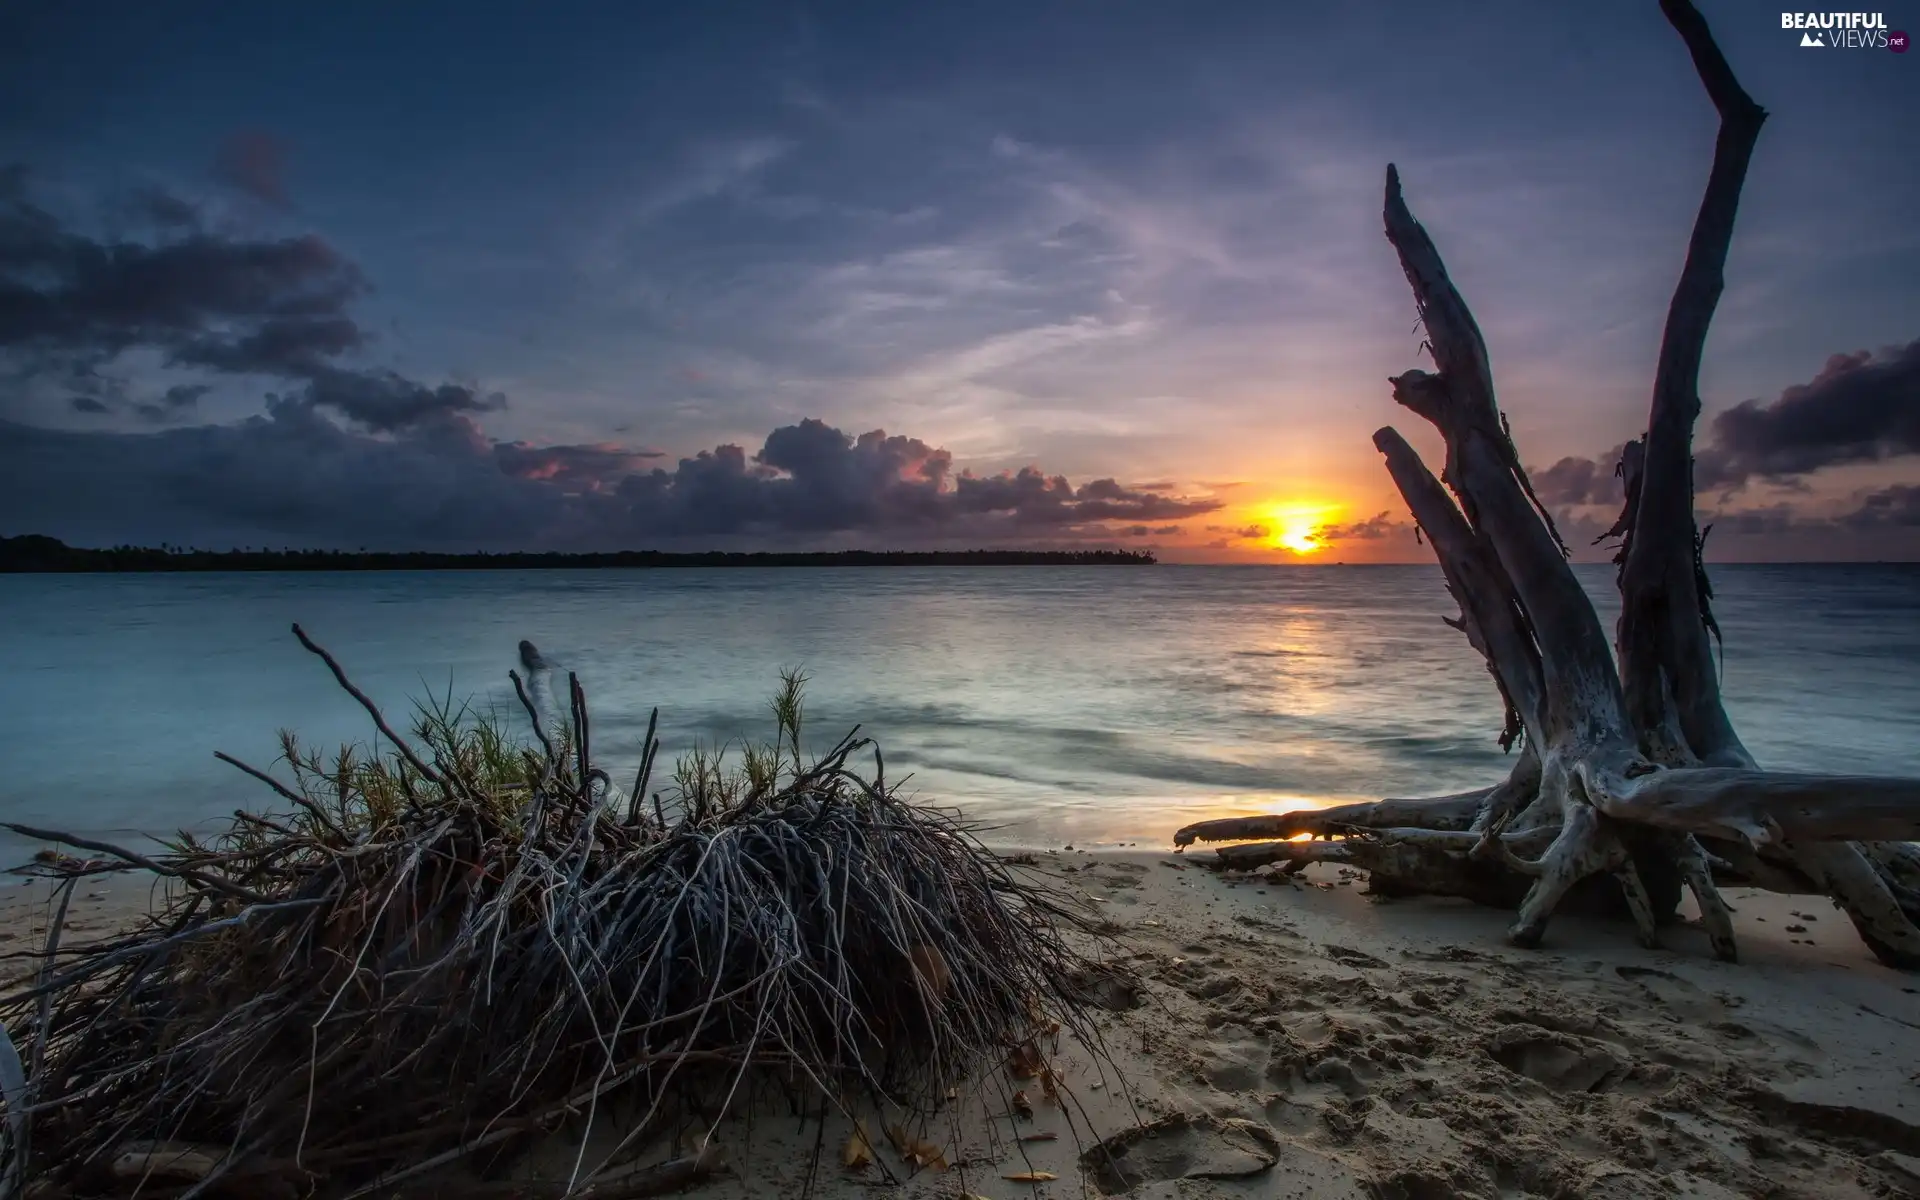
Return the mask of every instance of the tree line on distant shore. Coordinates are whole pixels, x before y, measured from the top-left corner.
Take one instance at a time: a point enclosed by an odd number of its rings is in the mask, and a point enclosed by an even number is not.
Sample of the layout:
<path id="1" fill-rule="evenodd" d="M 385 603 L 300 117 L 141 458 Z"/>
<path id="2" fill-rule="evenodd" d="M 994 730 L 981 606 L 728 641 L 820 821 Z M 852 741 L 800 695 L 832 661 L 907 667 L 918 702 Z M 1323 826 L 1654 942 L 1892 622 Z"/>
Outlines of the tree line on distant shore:
<path id="1" fill-rule="evenodd" d="M 1141 566 L 1157 562 L 1151 552 L 1109 549 L 1032 551 L 1028 550 L 766 552 L 671 552 L 640 550 L 585 553 L 538 552 L 460 553 L 245 548 L 219 551 L 174 546 L 87 548 L 69 546 L 54 537 L 33 534 L 0 538 L 0 572 L 307 571 L 608 568 L 1098 565 Z"/>

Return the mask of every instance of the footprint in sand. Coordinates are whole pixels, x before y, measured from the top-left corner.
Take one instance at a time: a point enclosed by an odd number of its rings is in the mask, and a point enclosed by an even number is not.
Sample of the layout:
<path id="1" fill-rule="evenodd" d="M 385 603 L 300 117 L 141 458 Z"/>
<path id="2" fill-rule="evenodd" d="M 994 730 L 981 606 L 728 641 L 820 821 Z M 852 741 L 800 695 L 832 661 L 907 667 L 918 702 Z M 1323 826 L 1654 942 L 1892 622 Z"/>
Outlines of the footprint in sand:
<path id="1" fill-rule="evenodd" d="M 1143 1005 L 1145 998 L 1138 979 L 1114 967 L 1093 966 L 1085 969 L 1068 981 L 1071 988 L 1085 1002 L 1113 1012 L 1128 1011 Z"/>
<path id="2" fill-rule="evenodd" d="M 1604 1043 L 1531 1025 L 1507 1025 L 1492 1034 L 1485 1045 L 1489 1055 L 1507 1069 L 1559 1092 L 1601 1092 L 1625 1073 L 1631 1064 Z"/>
<path id="3" fill-rule="evenodd" d="M 1265 1088 L 1273 1054 L 1269 1040 L 1243 1025 L 1221 1025 L 1210 1037 L 1204 1074 L 1210 1084 L 1222 1092 L 1248 1092 Z"/>
<path id="4" fill-rule="evenodd" d="M 1663 970 L 1619 964 L 1614 970 L 1620 977 L 1639 986 L 1647 995 L 1675 1014 L 1687 1019 L 1708 1022 L 1725 1020 L 1728 1006 L 1693 983 Z"/>
<path id="5" fill-rule="evenodd" d="M 1497 957 L 1458 945 L 1444 944 L 1432 950 L 1400 950 L 1401 956 L 1408 959 L 1419 961 L 1462 963 L 1493 962 L 1504 961 Z"/>
<path id="6" fill-rule="evenodd" d="M 1374 969 L 1387 968 L 1389 964 L 1378 958 L 1358 950 L 1334 944 L 1329 944 L 1322 947 L 1325 956 L 1342 964 L 1359 968 Z"/>
<path id="7" fill-rule="evenodd" d="M 1272 1168 L 1279 1158 L 1281 1141 L 1270 1127 L 1253 1121 L 1176 1113 L 1111 1137 L 1086 1151 L 1081 1158 L 1090 1178 L 1104 1195 L 1122 1194 L 1148 1183 L 1189 1179 L 1236 1179 L 1258 1174 Z"/>
<path id="8" fill-rule="evenodd" d="M 1619 965 L 1614 968 L 1620 977 L 1636 984 L 1642 994 L 1689 1025 L 1704 1027 L 1734 1042 L 1759 1051 L 1777 1049 L 1777 1042 L 1803 1053 L 1818 1054 L 1822 1049 L 1817 1042 L 1796 1031 L 1771 1023 L 1732 1020 L 1728 1003 L 1679 976 L 1653 968 Z"/>

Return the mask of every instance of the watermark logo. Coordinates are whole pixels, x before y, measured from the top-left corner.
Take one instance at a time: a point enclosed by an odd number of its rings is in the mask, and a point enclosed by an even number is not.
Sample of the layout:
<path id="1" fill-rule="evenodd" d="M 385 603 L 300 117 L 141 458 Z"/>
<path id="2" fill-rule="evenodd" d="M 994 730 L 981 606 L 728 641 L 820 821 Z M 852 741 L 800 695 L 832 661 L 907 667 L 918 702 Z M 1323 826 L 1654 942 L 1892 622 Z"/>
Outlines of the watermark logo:
<path id="1" fill-rule="evenodd" d="M 1782 29 L 1800 32 L 1799 45 L 1804 48 L 1891 49 L 1896 53 L 1905 53 L 1908 42 L 1905 32 L 1889 31 L 1882 13 L 1840 12 L 1817 13 L 1782 12 Z"/>

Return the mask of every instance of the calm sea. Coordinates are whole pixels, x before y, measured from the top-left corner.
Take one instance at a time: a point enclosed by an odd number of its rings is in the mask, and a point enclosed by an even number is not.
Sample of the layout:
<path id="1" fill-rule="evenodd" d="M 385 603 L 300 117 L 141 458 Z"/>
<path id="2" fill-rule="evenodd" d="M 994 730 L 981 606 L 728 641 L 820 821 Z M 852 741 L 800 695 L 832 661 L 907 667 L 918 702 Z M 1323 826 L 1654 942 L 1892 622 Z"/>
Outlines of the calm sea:
<path id="1" fill-rule="evenodd" d="M 432 693 L 519 715 L 506 676 L 522 636 L 584 681 L 602 762 L 630 781 L 650 707 L 659 706 L 664 753 L 771 729 L 767 699 L 783 666 L 808 672 L 806 730 L 821 750 L 856 723 L 882 743 L 891 778 L 910 772 L 917 795 L 1001 828 L 995 839 L 1036 845 L 1161 844 L 1188 819 L 1360 798 L 1448 792 L 1493 781 L 1503 773 L 1496 694 L 1477 656 L 1438 618 L 1454 613 L 1435 567 L 823 569 L 0 577 L 0 817 L 25 823 L 120 836 L 202 826 L 239 806 L 268 806 L 266 791 L 212 758 L 218 748 L 265 767 L 282 726 L 321 746 L 370 740 L 370 723 L 288 631 L 298 620 L 392 716 Z M 1722 567 L 1716 569 L 1730 711 L 1764 765 L 1785 769 L 1920 774 L 1920 568 L 1902 566 Z M 1610 567 L 1580 568 L 1611 628 Z"/>

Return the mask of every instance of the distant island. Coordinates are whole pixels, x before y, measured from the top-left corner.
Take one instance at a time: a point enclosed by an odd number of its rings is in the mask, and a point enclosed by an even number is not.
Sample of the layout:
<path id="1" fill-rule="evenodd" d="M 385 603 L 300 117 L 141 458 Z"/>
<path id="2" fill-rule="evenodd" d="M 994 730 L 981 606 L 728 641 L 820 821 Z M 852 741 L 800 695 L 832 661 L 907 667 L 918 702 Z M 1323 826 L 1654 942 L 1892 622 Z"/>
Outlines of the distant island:
<path id="1" fill-rule="evenodd" d="M 767 552 L 699 552 L 625 551 L 586 553 L 533 552 L 469 553 L 243 549 L 216 551 L 168 546 L 93 548 L 72 547 L 51 536 L 31 535 L 0 537 L 0 573 L 244 571 L 367 571 L 688 568 L 951 566 L 1146 566 L 1157 561 L 1146 551 L 1108 550 L 1023 551 L 1019 550 Z"/>

